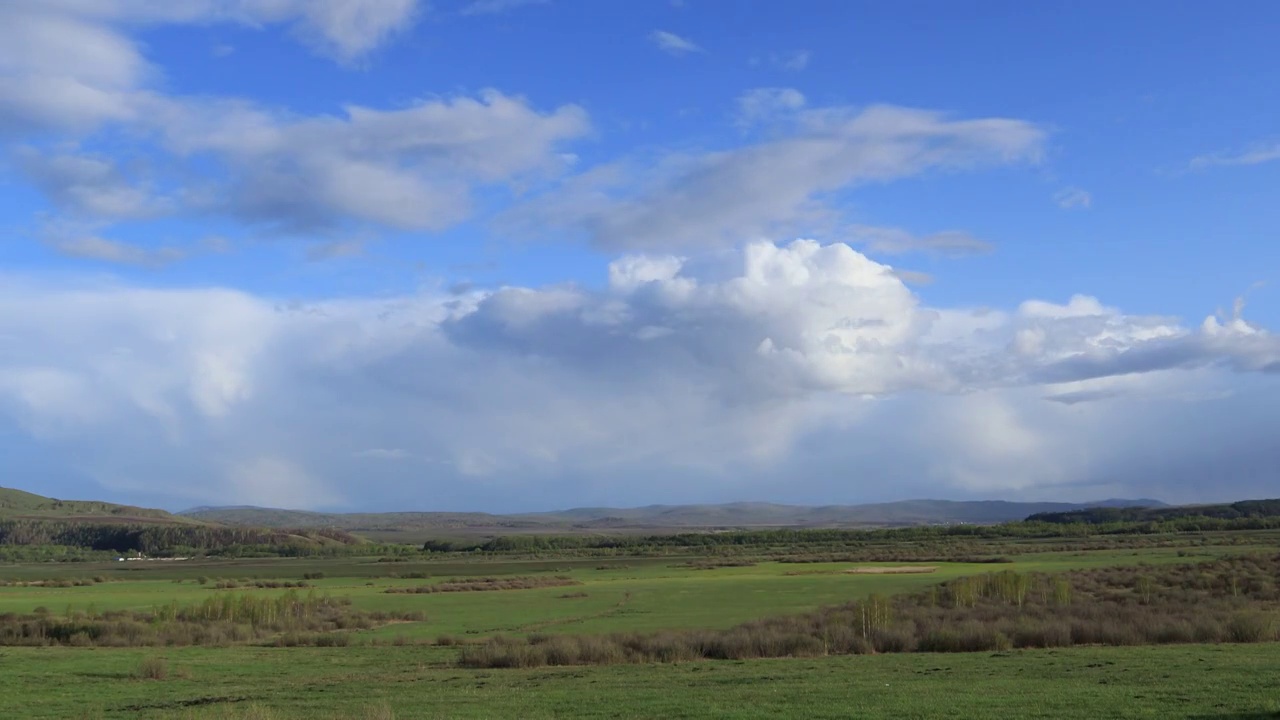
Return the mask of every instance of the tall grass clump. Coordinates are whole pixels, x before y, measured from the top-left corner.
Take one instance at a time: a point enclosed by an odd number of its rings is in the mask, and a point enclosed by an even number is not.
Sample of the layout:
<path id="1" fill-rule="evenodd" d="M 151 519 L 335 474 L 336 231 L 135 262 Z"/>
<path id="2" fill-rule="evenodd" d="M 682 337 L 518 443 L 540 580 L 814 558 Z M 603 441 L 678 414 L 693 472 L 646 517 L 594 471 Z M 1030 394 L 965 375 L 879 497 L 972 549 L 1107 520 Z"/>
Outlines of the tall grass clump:
<path id="1" fill-rule="evenodd" d="M 134 676 L 139 679 L 152 680 L 164 680 L 168 678 L 169 674 L 169 666 L 167 661 L 163 658 L 152 656 L 144 658 L 140 661 L 134 672 Z"/>

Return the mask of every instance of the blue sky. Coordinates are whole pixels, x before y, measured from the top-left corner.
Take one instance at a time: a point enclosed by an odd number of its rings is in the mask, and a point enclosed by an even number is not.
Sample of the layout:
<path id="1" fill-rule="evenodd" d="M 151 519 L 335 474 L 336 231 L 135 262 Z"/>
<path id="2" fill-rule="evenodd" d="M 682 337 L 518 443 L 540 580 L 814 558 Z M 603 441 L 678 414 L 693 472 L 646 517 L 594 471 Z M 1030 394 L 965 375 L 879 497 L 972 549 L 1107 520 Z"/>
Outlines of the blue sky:
<path id="1" fill-rule="evenodd" d="M 925 496 L 1086 499 L 1127 493 L 1188 502 L 1274 494 L 1276 459 L 1265 428 L 1276 421 L 1280 253 L 1280 103 L 1274 3 L 872 3 L 321 0 L 18 0 L 0 9 L 0 450 L 13 466 L 0 482 L 60 496 L 111 497 L 164 506 L 247 503 L 300 507 L 524 510 L 583 505 L 752 499 L 833 503 Z"/>

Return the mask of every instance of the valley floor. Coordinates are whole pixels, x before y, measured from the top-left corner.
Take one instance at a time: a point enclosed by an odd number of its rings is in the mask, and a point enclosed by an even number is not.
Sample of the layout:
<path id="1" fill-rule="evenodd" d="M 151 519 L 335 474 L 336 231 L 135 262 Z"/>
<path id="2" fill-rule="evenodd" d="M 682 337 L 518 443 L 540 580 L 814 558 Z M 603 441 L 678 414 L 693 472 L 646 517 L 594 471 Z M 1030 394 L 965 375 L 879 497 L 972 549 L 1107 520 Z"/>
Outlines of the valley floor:
<path id="1" fill-rule="evenodd" d="M 7 648 L 0 652 L 0 671 L 5 687 L 0 696 L 0 718 L 291 718 L 762 718 L 773 717 L 822 718 L 1194 718 L 1240 720 L 1280 717 L 1280 644 L 1062 649 L 987 653 L 887 655 L 468 672 L 448 666 L 453 655 L 441 647 L 172 649 L 160 651 L 172 674 L 167 680 L 137 680 L 132 673 L 139 662 L 158 653 L 143 649 Z"/>

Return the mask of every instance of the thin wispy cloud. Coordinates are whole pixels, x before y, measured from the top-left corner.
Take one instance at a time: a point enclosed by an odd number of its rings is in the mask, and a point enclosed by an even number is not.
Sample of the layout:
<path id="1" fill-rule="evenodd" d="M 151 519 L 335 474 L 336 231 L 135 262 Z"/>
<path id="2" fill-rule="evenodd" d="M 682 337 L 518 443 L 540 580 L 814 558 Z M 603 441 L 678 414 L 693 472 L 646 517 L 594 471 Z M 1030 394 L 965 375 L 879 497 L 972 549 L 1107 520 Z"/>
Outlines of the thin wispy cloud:
<path id="1" fill-rule="evenodd" d="M 1054 202 L 1061 208 L 1066 209 L 1088 209 L 1092 204 L 1093 199 L 1091 193 L 1083 189 L 1076 187 L 1067 187 L 1057 192 L 1053 197 Z"/>
<path id="2" fill-rule="evenodd" d="M 186 250 L 170 247 L 151 249 L 94 235 L 81 235 L 68 237 L 54 237 L 46 240 L 46 244 L 59 253 L 65 256 L 116 264 L 131 265 L 150 268 L 160 268 L 184 258 L 190 253 Z"/>
<path id="3" fill-rule="evenodd" d="M 755 88 L 740 95 L 737 101 L 736 123 L 741 127 L 748 128 L 757 124 L 770 121 L 780 116 L 785 116 L 804 108 L 807 98 L 800 92 L 792 88 L 771 88 Z"/>
<path id="4" fill-rule="evenodd" d="M 1032 161 L 1039 155 L 1046 132 L 1032 123 L 1005 118 L 955 119 L 938 112 L 891 106 L 864 107 L 808 107 L 798 110 L 789 131 L 735 148 L 701 153 L 682 152 L 632 173 L 624 163 L 587 170 L 550 192 L 508 212 L 505 223 L 510 229 L 542 233 L 575 230 L 605 249 L 705 248 L 730 246 L 748 238 L 795 235 L 838 224 L 840 212 L 823 201 L 826 195 L 871 183 L 884 183 L 938 169 L 959 170 Z M 794 107 L 801 98 L 777 90 L 762 94 L 766 108 Z M 970 241 L 948 236 L 936 240 L 968 245 Z"/>
<path id="5" fill-rule="evenodd" d="M 1260 144 L 1242 152 L 1222 152 L 1203 155 L 1193 158 L 1188 165 L 1190 169 L 1195 170 L 1218 166 L 1242 166 L 1257 165 L 1280 160 L 1280 142 L 1269 144 Z"/>
<path id="6" fill-rule="evenodd" d="M 546 4 L 551 0 L 474 0 L 459 11 L 460 15 L 488 15 L 505 13 L 523 7 Z"/>
<path id="7" fill-rule="evenodd" d="M 655 30 L 649 35 L 649 39 L 662 51 L 674 56 L 680 56 L 692 53 L 699 53 L 706 52 L 703 48 L 688 39 L 671 32 L 660 30 Z"/>
<path id="8" fill-rule="evenodd" d="M 916 235 L 900 228 L 861 226 L 855 226 L 848 229 L 851 242 L 865 246 L 869 252 L 883 254 L 925 253 L 949 256 L 958 256 L 990 253 L 994 248 L 992 244 L 963 231 L 951 230 L 922 235 Z"/>
<path id="9" fill-rule="evenodd" d="M 771 63 L 784 70 L 797 71 L 804 70 L 808 66 L 812 56 L 811 52 L 807 50 L 798 50 L 787 53 L 777 54 L 771 55 Z"/>
<path id="10" fill-rule="evenodd" d="M 799 49 L 786 52 L 771 52 L 766 55 L 760 54 L 751 56 L 748 63 L 754 67 L 761 67 L 766 66 L 781 70 L 796 72 L 801 71 L 807 68 L 812 58 L 812 51 Z"/>

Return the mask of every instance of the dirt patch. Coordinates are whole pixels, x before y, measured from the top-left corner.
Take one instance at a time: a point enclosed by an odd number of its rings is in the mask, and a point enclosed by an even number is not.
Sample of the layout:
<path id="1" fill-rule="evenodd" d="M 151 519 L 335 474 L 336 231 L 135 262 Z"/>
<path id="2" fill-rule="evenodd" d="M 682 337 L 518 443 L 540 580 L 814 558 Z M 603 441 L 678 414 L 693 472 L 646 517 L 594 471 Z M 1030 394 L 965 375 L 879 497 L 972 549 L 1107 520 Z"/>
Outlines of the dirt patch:
<path id="1" fill-rule="evenodd" d="M 842 571 L 847 574 L 922 574 L 935 572 L 938 568 L 934 566 L 865 566 L 852 568 Z"/>

